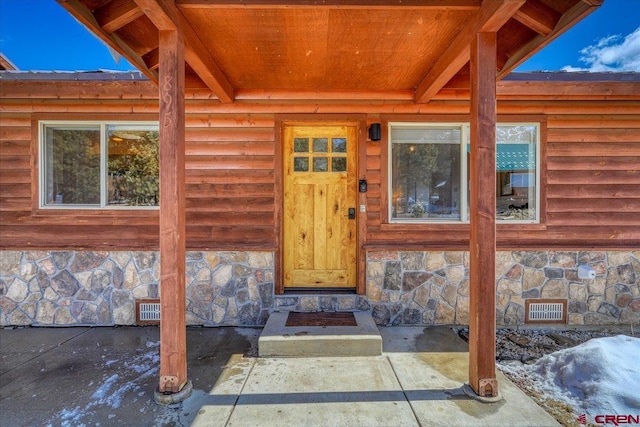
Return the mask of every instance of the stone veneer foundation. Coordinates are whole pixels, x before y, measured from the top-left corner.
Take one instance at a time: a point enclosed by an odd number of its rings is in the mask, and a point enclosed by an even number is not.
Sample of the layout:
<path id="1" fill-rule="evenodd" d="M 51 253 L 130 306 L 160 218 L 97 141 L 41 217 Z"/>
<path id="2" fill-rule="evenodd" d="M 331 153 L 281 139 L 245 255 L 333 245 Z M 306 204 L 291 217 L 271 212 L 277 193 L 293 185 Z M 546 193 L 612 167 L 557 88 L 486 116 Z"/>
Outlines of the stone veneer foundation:
<path id="1" fill-rule="evenodd" d="M 370 311 L 378 325 L 403 325 L 468 324 L 469 285 L 467 252 L 404 252 L 372 251 L 367 254 L 367 295 L 274 295 L 274 257 L 272 252 L 188 252 L 186 262 L 186 284 L 187 324 L 210 326 L 262 326 L 272 311 Z M 0 251 L 0 326 L 131 325 L 135 323 L 135 299 L 159 298 L 159 256 L 157 252 Z M 568 325 L 638 324 L 640 320 L 640 251 L 614 252 L 541 251 L 529 252 L 498 252 L 496 259 L 497 287 L 497 322 L 499 326 L 523 325 L 525 300 L 541 298 L 568 299 Z M 590 265 L 596 272 L 596 279 L 578 279 L 577 270 L 580 264 Z"/>
<path id="2" fill-rule="evenodd" d="M 80 252 L 1 251 L 0 256 L 0 326 L 13 325 L 60 326 L 77 325 L 135 325 L 135 299 L 159 298 L 160 261 L 158 252 Z M 273 254 L 269 252 L 188 252 L 186 258 L 186 272 L 187 324 L 192 325 L 220 326 L 263 325 L 273 304 Z"/>
<path id="3" fill-rule="evenodd" d="M 514 326 L 524 324 L 525 299 L 551 298 L 568 300 L 568 325 L 637 324 L 640 320 L 640 252 L 578 252 L 574 251 L 552 252 L 545 251 L 525 252 L 514 251 L 496 253 L 497 307 L 496 313 L 498 326 Z M 421 324 L 468 324 L 469 300 L 468 252 L 369 252 L 367 258 L 367 296 L 377 323 L 398 325 Z M 596 272 L 596 278 L 590 280 L 578 279 L 578 265 L 590 265 Z"/>

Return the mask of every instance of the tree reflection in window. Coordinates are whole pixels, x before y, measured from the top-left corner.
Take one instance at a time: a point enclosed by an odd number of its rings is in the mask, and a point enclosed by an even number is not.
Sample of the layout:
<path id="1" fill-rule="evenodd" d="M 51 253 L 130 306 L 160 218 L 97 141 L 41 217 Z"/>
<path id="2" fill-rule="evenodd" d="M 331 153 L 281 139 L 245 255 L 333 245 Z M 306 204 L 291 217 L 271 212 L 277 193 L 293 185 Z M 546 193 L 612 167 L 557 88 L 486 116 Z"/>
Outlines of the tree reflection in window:
<path id="1" fill-rule="evenodd" d="M 408 218 L 459 219 L 460 175 L 460 128 L 424 129 L 408 128 L 395 132 L 392 148 L 392 174 L 393 202 L 392 217 L 397 218 Z"/>
<path id="2" fill-rule="evenodd" d="M 43 125 L 42 162 L 42 201 L 45 206 L 103 207 L 108 206 L 157 206 L 159 202 L 159 134 L 157 125 L 120 124 L 111 125 L 97 123 L 93 124 L 47 124 Z"/>
<path id="3" fill-rule="evenodd" d="M 46 199 L 47 203 L 75 205 L 100 205 L 100 129 L 67 128 L 61 127 L 59 128 L 48 128 L 46 134 L 44 171 L 46 179 Z"/>
<path id="4" fill-rule="evenodd" d="M 159 132 L 155 131 L 128 129 L 124 127 L 108 127 L 107 133 L 108 145 L 108 204 L 113 205 L 144 206 L 154 206 L 159 204 Z"/>

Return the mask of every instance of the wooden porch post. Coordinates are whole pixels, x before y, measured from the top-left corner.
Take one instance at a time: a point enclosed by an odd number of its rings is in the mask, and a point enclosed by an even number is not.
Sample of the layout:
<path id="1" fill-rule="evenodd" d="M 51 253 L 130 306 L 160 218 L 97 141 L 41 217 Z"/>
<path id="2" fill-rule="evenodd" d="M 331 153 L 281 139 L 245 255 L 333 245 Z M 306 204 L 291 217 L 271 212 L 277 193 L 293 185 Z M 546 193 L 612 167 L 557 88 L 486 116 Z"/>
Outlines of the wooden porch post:
<path id="1" fill-rule="evenodd" d="M 495 346 L 496 320 L 496 288 L 495 275 L 496 229 L 495 225 L 496 199 L 496 32 L 478 33 L 472 42 L 470 63 L 471 67 L 471 90 L 470 127 L 471 147 L 470 176 L 470 278 L 469 359 L 469 384 L 479 397 L 498 397 L 498 386 L 496 376 Z"/>
<path id="2" fill-rule="evenodd" d="M 159 392 L 168 394 L 180 392 L 187 384 L 186 347 L 185 254 L 186 247 L 185 232 L 185 142 L 184 80 L 185 74 L 184 51 L 184 42 L 177 31 L 161 31 L 159 33 L 160 64 L 159 68 L 160 174 L 160 229 L 161 285 L 160 298 L 161 309 L 160 332 L 160 369 Z"/>

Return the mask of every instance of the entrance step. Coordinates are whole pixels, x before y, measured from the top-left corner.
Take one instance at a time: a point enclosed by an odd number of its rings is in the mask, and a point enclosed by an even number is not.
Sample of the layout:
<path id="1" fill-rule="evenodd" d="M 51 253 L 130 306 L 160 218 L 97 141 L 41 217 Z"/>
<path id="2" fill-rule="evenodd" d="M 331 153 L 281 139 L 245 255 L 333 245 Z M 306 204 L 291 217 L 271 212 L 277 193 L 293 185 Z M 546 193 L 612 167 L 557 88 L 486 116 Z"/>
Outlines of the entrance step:
<path id="1" fill-rule="evenodd" d="M 382 354 L 382 339 L 378 328 L 369 312 L 353 312 L 353 317 L 345 316 L 344 312 L 301 313 L 289 312 L 273 312 L 270 316 L 259 339 L 258 348 L 260 357 L 326 357 L 349 356 L 377 356 Z"/>

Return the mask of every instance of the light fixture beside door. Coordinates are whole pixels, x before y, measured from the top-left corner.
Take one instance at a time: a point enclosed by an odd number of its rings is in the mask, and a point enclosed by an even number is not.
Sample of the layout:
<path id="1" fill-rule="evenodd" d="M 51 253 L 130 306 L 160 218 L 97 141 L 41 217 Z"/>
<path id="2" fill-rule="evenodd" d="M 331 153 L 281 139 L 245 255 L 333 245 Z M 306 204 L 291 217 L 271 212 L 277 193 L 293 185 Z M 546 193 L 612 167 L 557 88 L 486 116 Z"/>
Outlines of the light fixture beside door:
<path id="1" fill-rule="evenodd" d="M 380 123 L 372 123 L 369 128 L 369 137 L 371 141 L 379 141 L 381 138 L 381 127 Z"/>

